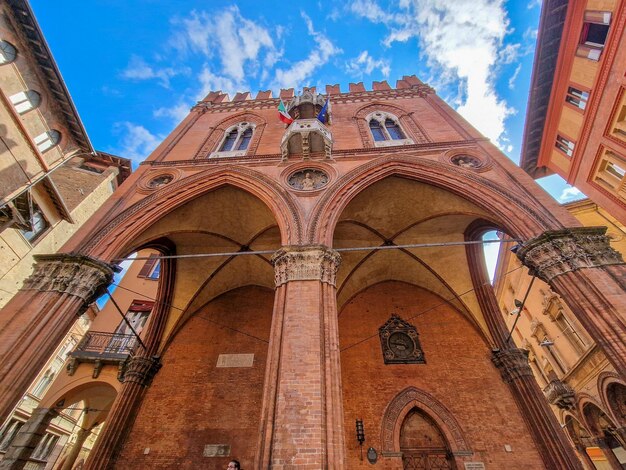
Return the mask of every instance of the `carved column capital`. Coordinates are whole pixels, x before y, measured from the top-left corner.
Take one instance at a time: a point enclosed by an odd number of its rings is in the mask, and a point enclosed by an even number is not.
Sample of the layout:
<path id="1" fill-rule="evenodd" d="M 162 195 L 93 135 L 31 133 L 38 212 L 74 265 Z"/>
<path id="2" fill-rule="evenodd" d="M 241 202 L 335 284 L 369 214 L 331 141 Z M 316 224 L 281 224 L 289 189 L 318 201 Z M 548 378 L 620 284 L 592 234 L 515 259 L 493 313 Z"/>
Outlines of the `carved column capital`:
<path id="1" fill-rule="evenodd" d="M 322 245 L 309 245 L 305 246 L 291 246 L 282 248 L 273 255 L 271 260 L 275 270 L 275 276 L 276 288 L 290 281 L 301 280 L 317 280 L 335 286 L 336 278 L 336 274 L 341 261 L 339 253 Z"/>
<path id="2" fill-rule="evenodd" d="M 33 273 L 24 283 L 22 290 L 35 290 L 41 292 L 54 292 L 65 293 L 76 296 L 82 299 L 86 305 L 90 304 L 103 294 L 107 286 L 112 282 L 114 270 L 112 266 L 101 261 L 83 255 L 69 254 L 33 255 L 36 262 Z"/>
<path id="3" fill-rule="evenodd" d="M 506 383 L 510 383 L 522 377 L 534 377 L 528 361 L 528 356 L 529 352 L 527 350 L 514 348 L 505 350 L 493 351 L 492 361 L 499 370 L 503 379 Z"/>
<path id="4" fill-rule="evenodd" d="M 139 384 L 145 387 L 150 385 L 154 377 L 161 367 L 162 365 L 158 357 L 149 357 L 135 356 L 130 359 L 127 364 L 124 373 L 124 382 L 131 382 Z"/>
<path id="5" fill-rule="evenodd" d="M 530 272 L 546 282 L 562 274 L 584 268 L 589 268 L 613 265 L 624 264 L 621 254 L 611 247 L 609 238 L 605 235 L 606 227 L 579 227 L 553 231 L 548 231 L 524 243 L 516 253 L 521 262 L 529 268 Z"/>

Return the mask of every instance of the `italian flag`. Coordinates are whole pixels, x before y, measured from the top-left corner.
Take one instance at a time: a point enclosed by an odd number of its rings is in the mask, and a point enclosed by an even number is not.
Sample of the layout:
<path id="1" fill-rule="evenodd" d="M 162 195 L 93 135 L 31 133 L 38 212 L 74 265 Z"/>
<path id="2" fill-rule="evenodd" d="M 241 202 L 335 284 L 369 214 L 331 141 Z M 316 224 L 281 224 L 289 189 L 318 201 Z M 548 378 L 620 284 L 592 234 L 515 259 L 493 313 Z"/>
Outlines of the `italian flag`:
<path id="1" fill-rule="evenodd" d="M 290 124 L 294 121 L 288 113 L 282 100 L 281 98 L 278 108 L 279 115 L 279 119 L 284 123 L 286 124 Z"/>

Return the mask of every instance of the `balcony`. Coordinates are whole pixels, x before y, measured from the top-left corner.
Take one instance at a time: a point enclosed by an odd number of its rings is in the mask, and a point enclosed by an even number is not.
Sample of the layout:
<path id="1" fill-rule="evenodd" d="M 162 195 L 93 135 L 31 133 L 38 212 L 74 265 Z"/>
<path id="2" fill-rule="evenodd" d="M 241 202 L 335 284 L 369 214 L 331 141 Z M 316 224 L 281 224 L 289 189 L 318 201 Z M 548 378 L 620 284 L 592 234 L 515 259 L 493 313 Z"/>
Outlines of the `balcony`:
<path id="1" fill-rule="evenodd" d="M 66 368 L 69 375 L 73 375 L 80 363 L 94 363 L 94 369 L 93 378 L 97 378 L 102 367 L 106 364 L 111 364 L 118 365 L 121 374 L 123 371 L 123 366 L 126 361 L 133 353 L 138 343 L 136 337 L 133 335 L 108 333 L 104 332 L 89 331 L 85 335 L 74 351 L 69 354 L 69 360 Z"/>
<path id="2" fill-rule="evenodd" d="M 326 158 L 331 159 L 332 143 L 332 135 L 326 126 L 317 119 L 298 119 L 291 123 L 283 135 L 281 142 L 281 148 L 282 160 L 286 161 L 290 155 L 302 155 L 302 159 L 309 159 L 312 154 L 323 153 Z"/>
<path id="3" fill-rule="evenodd" d="M 557 379 L 553 379 L 543 390 L 545 396 L 549 403 L 563 409 L 573 409 L 576 403 L 575 392 L 571 386 Z"/>

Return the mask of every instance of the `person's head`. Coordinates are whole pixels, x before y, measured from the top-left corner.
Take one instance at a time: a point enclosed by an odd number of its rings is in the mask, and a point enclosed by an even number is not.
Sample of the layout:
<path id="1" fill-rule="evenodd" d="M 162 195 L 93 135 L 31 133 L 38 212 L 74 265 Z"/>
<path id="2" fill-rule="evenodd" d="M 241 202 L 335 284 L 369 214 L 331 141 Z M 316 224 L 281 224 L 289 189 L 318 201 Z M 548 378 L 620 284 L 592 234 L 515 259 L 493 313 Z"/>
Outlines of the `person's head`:
<path id="1" fill-rule="evenodd" d="M 227 468 L 227 470 L 240 470 L 240 465 L 239 461 L 235 460 L 231 460 L 228 465 Z"/>

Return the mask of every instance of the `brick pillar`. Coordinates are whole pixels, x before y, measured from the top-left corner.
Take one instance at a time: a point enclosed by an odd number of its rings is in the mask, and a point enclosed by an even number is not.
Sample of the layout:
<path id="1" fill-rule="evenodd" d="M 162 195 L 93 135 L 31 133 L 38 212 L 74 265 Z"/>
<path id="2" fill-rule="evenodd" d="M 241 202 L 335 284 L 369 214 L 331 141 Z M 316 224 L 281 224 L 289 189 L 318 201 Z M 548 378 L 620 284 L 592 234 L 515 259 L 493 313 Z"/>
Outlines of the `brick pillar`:
<path id="1" fill-rule="evenodd" d="M 28 462 L 31 455 L 42 439 L 52 419 L 59 415 L 57 409 L 41 408 L 35 408 L 27 422 L 23 425 L 4 456 L 4 458 L 0 463 L 0 469 L 5 470 L 21 470 Z"/>
<path id="2" fill-rule="evenodd" d="M 92 430 L 80 428 L 77 433 L 77 438 L 72 447 L 66 456 L 63 464 L 60 470 L 72 470 L 72 469 L 81 450 L 85 441 L 90 434 Z"/>
<path id="3" fill-rule="evenodd" d="M 338 253 L 323 246 L 290 246 L 280 250 L 271 258 L 275 268 L 276 292 L 264 390 L 259 448 L 255 469 L 318 469 L 326 468 L 341 469 L 345 466 L 342 400 L 335 278 L 340 261 Z"/>
<path id="4" fill-rule="evenodd" d="M 0 423 L 5 420 L 77 318 L 103 291 L 113 280 L 113 268 L 105 263 L 82 255 L 64 254 L 56 255 L 35 255 L 36 265 L 33 273 L 25 282 L 22 288 L 0 312 Z"/>
<path id="5" fill-rule="evenodd" d="M 157 357 L 150 357 L 135 356 L 129 362 L 125 370 L 123 386 L 108 414 L 103 428 L 84 466 L 84 470 L 92 470 L 113 468 L 116 460 L 131 430 L 146 389 L 162 365 Z"/>
<path id="6" fill-rule="evenodd" d="M 582 227 L 547 232 L 524 243 L 517 252 L 517 256 L 530 272 L 549 284 L 553 290 L 559 294 L 604 353 L 622 378 L 626 378 L 626 267 L 620 254 L 610 247 L 609 240 L 605 235 L 606 227 Z"/>
<path id="7" fill-rule="evenodd" d="M 521 349 L 508 349 L 503 351 L 494 350 L 492 360 L 501 373 L 503 379 L 510 387 L 519 409 L 534 439 L 535 443 L 547 469 L 582 469 L 581 463 L 575 454 L 573 449 L 538 386 L 528 362 L 528 351 Z"/>

